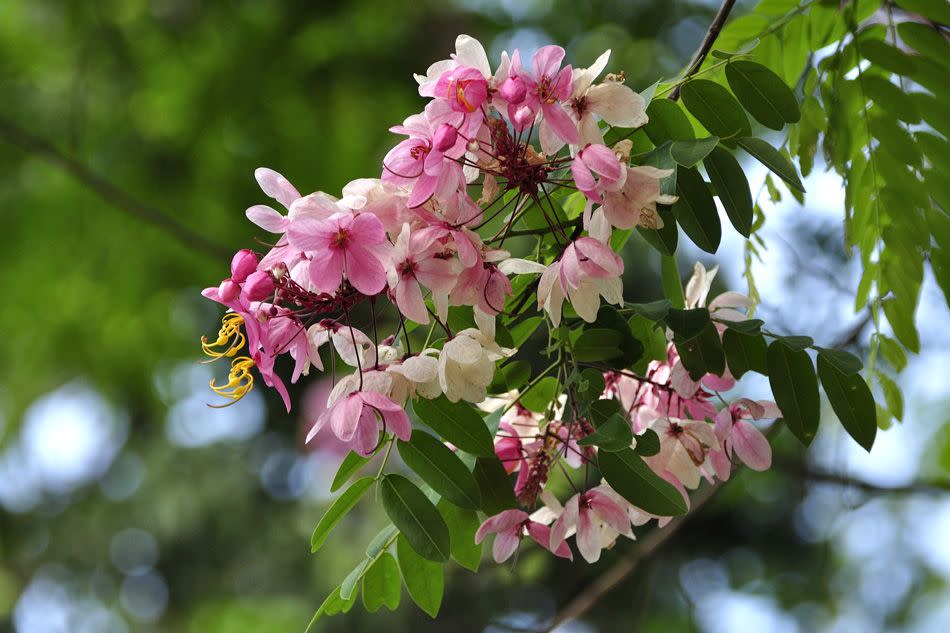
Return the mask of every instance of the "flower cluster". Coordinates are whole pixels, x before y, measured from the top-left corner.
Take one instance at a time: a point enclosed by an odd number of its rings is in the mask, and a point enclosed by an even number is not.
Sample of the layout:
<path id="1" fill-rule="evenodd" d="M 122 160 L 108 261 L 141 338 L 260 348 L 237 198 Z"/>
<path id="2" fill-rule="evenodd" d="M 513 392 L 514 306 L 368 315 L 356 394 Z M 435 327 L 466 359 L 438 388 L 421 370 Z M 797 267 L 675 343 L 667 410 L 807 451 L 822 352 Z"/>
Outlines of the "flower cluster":
<path id="1" fill-rule="evenodd" d="M 465 35 L 458 37 L 455 54 L 416 77 L 426 108 L 390 130 L 404 137 L 384 157 L 379 178 L 358 179 L 346 185 L 339 197 L 320 192 L 303 195 L 281 175 L 264 167 L 254 172 L 261 189 L 287 212 L 260 204 L 247 209 L 247 218 L 272 236 L 268 252 L 239 251 L 232 260 L 230 276 L 202 294 L 228 308 L 217 340 L 202 342 L 209 357 L 233 359 L 227 383 L 211 385 L 217 393 L 236 402 L 253 387 L 252 368 L 292 406 L 284 380 L 274 371 L 278 358 L 286 354 L 292 363 L 291 384 L 326 363 L 336 380 L 324 411 L 312 424 L 307 441 L 325 427 L 360 455 L 371 455 L 386 442 L 409 439 L 413 430 L 405 409 L 410 400 L 444 398 L 484 405 L 499 362 L 517 351 L 496 341 L 496 317 L 520 317 L 532 295 L 554 329 L 567 317 L 594 323 L 602 301 L 622 306 L 623 261 L 610 245 L 615 229 L 662 226 L 656 207 L 676 200 L 661 192 L 661 181 L 673 172 L 631 163 L 631 142 L 605 143 L 606 128 L 638 129 L 647 123 L 645 99 L 625 85 L 622 73 L 597 80 L 608 63 L 609 50 L 586 70 L 564 65 L 564 49 L 546 45 L 525 61 L 518 50 L 503 54 L 494 72 L 481 44 Z M 508 473 L 518 473 L 513 486 L 522 506 L 489 518 L 478 532 L 477 541 L 495 532 L 495 560 L 507 559 L 525 534 L 558 556 L 572 557 L 565 540 L 573 535 L 584 559 L 595 561 L 601 549 L 653 517 L 628 503 L 605 483 L 578 492 L 562 505 L 545 485 L 554 464 L 580 469 L 597 456 L 597 448 L 578 444 L 593 428 L 562 395 L 545 416 L 520 406 L 517 391 L 507 398 L 495 447 Z M 606 371 L 603 398 L 620 401 L 636 438 L 651 429 L 660 437 L 661 451 L 646 459 L 651 469 L 684 492 L 704 478 L 728 478 L 734 455 L 755 469 L 769 466 L 769 445 L 750 420 L 778 415 L 773 404 L 739 400 L 717 411 L 713 395 L 731 386 L 731 378 L 708 376 L 696 383 L 684 372 L 672 343 L 667 360 L 652 362 L 645 375 Z M 507 237 L 528 234 L 548 240 L 530 259 L 514 257 L 504 247 Z M 693 306 L 703 304 L 713 273 L 698 272 L 687 291 Z M 570 220 L 553 198 L 558 189 L 574 193 L 584 207 Z M 725 295 L 710 304 L 710 310 L 742 307 L 742 297 Z M 424 344 L 412 350 L 410 335 L 418 325 L 429 325 Z M 377 320 L 398 321 L 397 329 L 380 338 Z M 466 327 L 451 327 L 450 312 L 468 314 Z M 337 376 L 334 355 L 352 371 Z"/>

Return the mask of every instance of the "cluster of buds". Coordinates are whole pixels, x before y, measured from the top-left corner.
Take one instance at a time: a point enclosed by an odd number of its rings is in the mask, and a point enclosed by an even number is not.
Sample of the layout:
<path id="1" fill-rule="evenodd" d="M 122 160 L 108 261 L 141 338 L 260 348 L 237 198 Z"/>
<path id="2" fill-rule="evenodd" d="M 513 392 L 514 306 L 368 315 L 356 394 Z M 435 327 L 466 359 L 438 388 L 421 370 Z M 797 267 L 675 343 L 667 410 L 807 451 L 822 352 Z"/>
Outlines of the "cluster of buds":
<path id="1" fill-rule="evenodd" d="M 405 408 L 409 399 L 446 397 L 451 402 L 484 403 L 498 362 L 517 351 L 495 341 L 495 318 L 517 316 L 532 293 L 554 328 L 560 323 L 565 301 L 583 321 L 594 322 L 602 301 L 622 305 L 623 260 L 610 247 L 613 230 L 662 226 L 656 207 L 676 200 L 661 193 L 660 180 L 673 172 L 630 163 L 630 141 L 606 146 L 603 125 L 636 130 L 647 123 L 646 102 L 615 74 L 596 82 L 608 62 L 609 50 L 586 70 L 565 65 L 562 47 L 544 46 L 526 63 L 519 52 L 503 53 L 494 72 L 482 45 L 464 34 L 457 39 L 455 54 L 416 76 L 426 107 L 390 130 L 406 137 L 385 155 L 379 178 L 358 179 L 344 186 L 339 197 L 320 192 L 303 195 L 279 173 L 263 167 L 254 172 L 261 189 L 287 211 L 259 204 L 246 210 L 247 218 L 272 236 L 268 252 L 239 251 L 231 262 L 231 276 L 203 294 L 229 308 L 217 340 L 202 345 L 211 358 L 234 358 L 228 382 L 213 389 L 235 402 L 253 387 L 252 368 L 292 406 L 284 381 L 274 370 L 276 358 L 287 353 L 294 363 L 290 382 L 324 367 L 320 349 L 326 344 L 352 372 L 336 377 L 325 412 L 314 421 L 308 440 L 324 427 L 357 452 L 366 456 L 394 437 L 407 440 L 412 432 Z M 593 429 L 563 402 L 553 403 L 548 415 L 532 414 L 518 405 L 516 392 L 501 423 L 496 448 L 509 473 L 518 472 L 514 491 L 524 507 L 487 519 L 477 538 L 496 531 L 495 559 L 508 558 L 524 534 L 560 556 L 572 556 L 564 540 L 575 533 L 583 558 L 595 561 L 602 547 L 650 517 L 627 503 L 605 484 L 578 493 L 562 506 L 546 488 L 551 467 L 584 468 L 597 449 L 576 444 Z M 767 466 L 768 456 L 748 419 L 771 415 L 775 406 L 743 401 L 716 412 L 709 385 L 678 380 L 676 350 L 671 345 L 669 360 L 651 365 L 648 376 L 607 373 L 604 397 L 621 400 L 636 434 L 655 429 L 663 449 L 648 461 L 652 469 L 681 488 L 694 486 L 700 477 L 727 476 L 733 453 L 754 467 Z M 552 237 L 556 252 L 513 258 L 503 244 L 530 210 L 546 224 L 535 234 Z M 565 222 L 551 194 L 565 188 L 583 195 L 585 207 L 577 221 Z M 453 305 L 469 309 L 474 326 L 453 333 L 447 318 Z M 422 349 L 411 350 L 409 322 L 431 326 Z M 397 329 L 380 339 L 376 316 L 389 309 L 398 321 Z M 373 328 L 357 328 L 352 315 L 359 304 L 368 304 Z M 513 275 L 533 275 L 521 298 L 514 296 Z M 470 196 L 470 187 L 481 187 L 479 200 Z"/>

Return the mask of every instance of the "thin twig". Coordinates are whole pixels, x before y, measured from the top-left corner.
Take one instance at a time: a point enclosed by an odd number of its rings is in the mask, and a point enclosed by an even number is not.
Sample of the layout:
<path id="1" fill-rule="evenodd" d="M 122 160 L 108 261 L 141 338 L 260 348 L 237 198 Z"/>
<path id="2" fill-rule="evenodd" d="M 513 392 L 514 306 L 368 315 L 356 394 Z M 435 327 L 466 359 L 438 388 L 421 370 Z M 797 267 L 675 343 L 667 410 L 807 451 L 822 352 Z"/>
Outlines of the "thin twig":
<path id="1" fill-rule="evenodd" d="M 697 72 L 711 50 L 736 0 L 723 0 L 723 2 L 709 27 L 705 36 L 699 48 L 694 55 L 692 60 L 683 76 L 683 80 L 687 79 Z M 677 100 L 682 82 L 672 89 L 668 97 L 671 100 Z"/>
<path id="2" fill-rule="evenodd" d="M 106 202 L 119 209 L 164 231 L 184 245 L 196 251 L 218 258 L 228 258 L 233 254 L 233 250 L 213 241 L 180 223 L 166 213 L 142 201 L 96 173 L 82 163 L 61 151 L 50 141 L 26 131 L 4 117 L 0 116 L 0 136 L 9 143 L 29 153 L 38 155 L 50 163 L 63 169 L 94 192 Z"/>

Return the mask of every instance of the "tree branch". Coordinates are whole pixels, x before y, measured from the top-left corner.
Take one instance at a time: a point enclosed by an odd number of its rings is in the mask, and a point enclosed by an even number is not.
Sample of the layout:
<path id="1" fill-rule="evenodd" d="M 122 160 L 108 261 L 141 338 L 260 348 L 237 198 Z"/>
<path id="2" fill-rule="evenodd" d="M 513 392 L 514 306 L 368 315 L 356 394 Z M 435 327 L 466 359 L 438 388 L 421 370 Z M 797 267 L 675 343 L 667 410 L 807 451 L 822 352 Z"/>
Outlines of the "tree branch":
<path id="1" fill-rule="evenodd" d="M 62 152 L 49 141 L 26 131 L 4 117 L 0 116 L 0 136 L 9 143 L 28 153 L 36 154 L 50 163 L 63 169 L 84 185 L 96 193 L 102 200 L 123 211 L 164 231 L 182 244 L 192 249 L 217 258 L 228 258 L 233 254 L 232 250 L 183 225 L 166 213 L 140 200 L 93 171 L 84 164 Z"/>
<path id="2" fill-rule="evenodd" d="M 950 481 L 936 481 L 916 482 L 900 486 L 882 486 L 841 473 L 812 468 L 804 464 L 782 461 L 772 464 L 775 469 L 790 473 L 812 482 L 836 485 L 853 488 L 869 494 L 945 494 L 950 493 Z"/>
<path id="3" fill-rule="evenodd" d="M 674 87 L 668 96 L 669 99 L 674 101 L 678 99 L 682 82 L 698 72 L 703 62 L 711 50 L 736 0 L 723 0 L 722 4 L 709 27 L 705 36 L 699 48 L 694 55 L 680 83 Z"/>

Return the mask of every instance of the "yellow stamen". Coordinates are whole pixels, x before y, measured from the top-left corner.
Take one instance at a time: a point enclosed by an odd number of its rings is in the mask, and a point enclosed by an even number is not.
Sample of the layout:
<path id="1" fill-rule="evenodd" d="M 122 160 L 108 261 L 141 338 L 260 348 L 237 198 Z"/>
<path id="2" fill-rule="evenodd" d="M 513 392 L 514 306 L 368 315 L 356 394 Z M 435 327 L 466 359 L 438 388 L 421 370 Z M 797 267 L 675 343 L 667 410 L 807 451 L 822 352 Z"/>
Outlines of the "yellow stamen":
<path id="1" fill-rule="evenodd" d="M 242 356 L 235 358 L 232 362 L 227 384 L 217 385 L 214 379 L 209 382 L 209 386 L 215 393 L 233 401 L 222 405 L 208 405 L 217 408 L 232 405 L 245 396 L 253 387 L 254 378 L 250 371 L 255 362 L 250 357 Z"/>
<path id="2" fill-rule="evenodd" d="M 234 357 L 245 344 L 246 340 L 240 329 L 244 322 L 243 317 L 239 314 L 230 311 L 222 317 L 222 326 L 215 341 L 209 342 L 204 335 L 201 339 L 202 351 L 213 360 L 225 357 Z"/>

